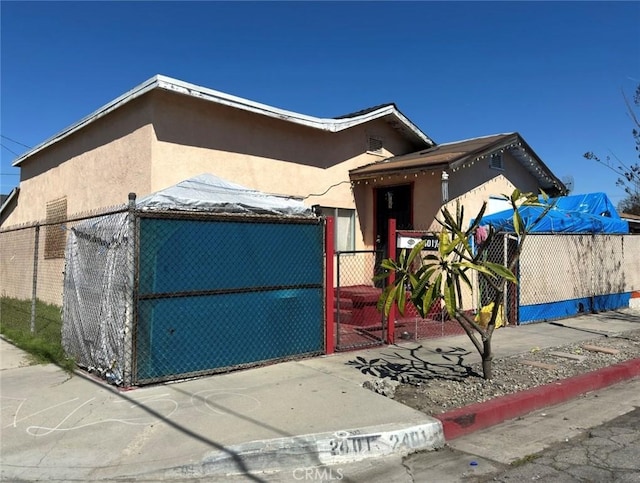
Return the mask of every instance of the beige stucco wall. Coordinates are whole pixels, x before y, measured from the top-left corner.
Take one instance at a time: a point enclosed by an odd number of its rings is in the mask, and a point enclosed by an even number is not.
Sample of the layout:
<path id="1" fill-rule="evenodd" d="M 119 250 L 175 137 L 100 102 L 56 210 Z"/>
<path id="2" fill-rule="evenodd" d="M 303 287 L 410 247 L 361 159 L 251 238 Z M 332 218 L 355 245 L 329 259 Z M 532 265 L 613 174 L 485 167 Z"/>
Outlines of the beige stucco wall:
<path id="1" fill-rule="evenodd" d="M 520 191 L 539 193 L 540 189 L 538 181 L 507 151 L 503 153 L 504 170 L 490 168 L 488 158 L 473 162 L 454 170 L 449 171 L 449 194 L 450 200 L 446 205 L 451 212 L 455 213 L 457 201 L 464 207 L 466 221 L 469 222 L 479 211 L 483 202 L 488 202 L 491 196 L 510 195 L 517 187 Z"/>
<path id="2" fill-rule="evenodd" d="M 457 201 L 464 207 L 466 222 L 477 214 L 483 203 L 493 196 L 508 195 L 517 187 L 522 191 L 539 192 L 537 180 L 516 161 L 509 153 L 504 152 L 505 170 L 492 169 L 485 159 L 455 170 L 447 170 L 449 177 L 449 202 L 444 205 L 454 214 Z M 356 182 L 354 188 L 359 213 L 362 217 L 361 226 L 365 234 L 364 241 L 366 247 L 373 248 L 374 214 L 374 192 L 376 188 L 406 184 L 413 184 L 413 204 L 412 209 L 413 225 L 416 230 L 439 231 L 441 227 L 434 219 L 440 215 L 442 195 L 441 169 L 411 174 L 395 174 L 379 176 L 366 181 L 362 180 Z"/>
<path id="3" fill-rule="evenodd" d="M 492 196 L 510 195 L 516 187 L 520 188 L 504 175 L 501 173 L 462 194 L 452 199 L 444 205 L 452 214 L 456 214 L 456 207 L 459 203 L 464 209 L 464 216 L 465 224 L 468 224 L 479 212 L 484 202 L 488 202 Z M 434 222 L 431 226 L 432 229 L 439 231 L 441 226 Z M 442 218 L 439 212 L 438 217 Z"/>
<path id="4" fill-rule="evenodd" d="M 353 201 L 344 201 L 350 197 L 348 170 L 397 154 L 409 152 L 413 147 L 385 122 L 378 120 L 335 133 L 328 132 L 211 103 L 198 103 L 197 100 L 173 94 L 156 94 L 154 123 L 157 141 L 153 145 L 152 189 L 157 190 L 203 172 L 209 172 L 262 191 L 303 197 L 328 190 L 333 184 L 345 182 L 321 197 L 312 197 L 314 203 L 320 198 L 333 206 L 349 207 L 353 205 Z M 367 134 L 381 136 L 385 142 L 384 152 L 380 155 L 366 154 Z"/>
<path id="5" fill-rule="evenodd" d="M 46 220 L 46 202 L 66 197 L 68 215 L 115 205 L 126 204 L 129 192 L 149 192 L 150 185 L 148 174 L 151 162 L 151 141 L 154 133 L 150 123 L 150 105 L 141 99 L 135 101 L 97 121 L 78 132 L 25 160 L 21 166 L 20 192 L 17 205 L 2 224 L 3 228 L 19 224 Z"/>
<path id="6" fill-rule="evenodd" d="M 363 236 L 364 246 L 369 249 L 374 248 L 374 236 L 375 222 L 374 218 L 375 190 L 381 188 L 402 185 L 412 185 L 413 203 L 412 209 L 413 225 L 416 230 L 427 229 L 431 224 L 441 205 L 440 173 L 433 171 L 416 174 L 392 174 L 374 178 L 366 181 L 362 180 L 354 183 L 353 190 L 359 215 L 361 216 L 361 227 Z"/>
<path id="7" fill-rule="evenodd" d="M 450 172 L 449 194 L 452 199 L 462 195 L 473 189 L 494 178 L 501 175 L 509 179 L 510 182 L 524 192 L 530 191 L 538 193 L 539 189 L 539 185 L 537 181 L 507 150 L 502 153 L 503 158 L 504 170 L 495 169 L 490 167 L 488 157 L 484 159 L 469 163 L 464 166 Z"/>
<path id="8" fill-rule="evenodd" d="M 356 209 L 356 202 L 348 174 L 350 170 L 395 155 L 409 152 L 416 148 L 383 120 L 376 120 L 336 133 L 332 133 L 215 104 L 206 103 L 174 94 L 156 92 L 154 118 L 155 138 L 152 149 L 153 162 L 150 179 L 153 192 L 159 190 L 192 176 L 207 172 L 252 188 L 271 193 L 302 197 L 306 204 Z M 384 140 L 383 153 L 366 152 L 369 135 Z M 367 230 L 356 219 L 356 248 L 362 248 L 365 243 L 361 235 Z M 358 214 L 364 213 L 359 205 Z"/>
<path id="9" fill-rule="evenodd" d="M 47 201 L 67 197 L 67 214 L 72 214 L 125 203 L 129 192 L 135 192 L 139 197 L 164 188 L 195 175 L 208 172 L 255 189 L 273 193 L 304 197 L 306 203 L 345 208 L 356 208 L 348 176 L 348 170 L 391 156 L 409 152 L 416 148 L 383 120 L 376 120 L 336 133 L 332 133 L 164 91 L 154 91 L 125 105 L 23 162 L 18 205 L 2 223 L 2 228 L 45 219 Z M 367 153 L 366 148 L 369 134 L 383 139 L 385 148 L 381 154 Z"/>
<path id="10" fill-rule="evenodd" d="M 22 162 L 20 190 L 16 207 L 3 215 L 2 228 L 7 229 L 18 225 L 45 221 L 47 202 L 63 198 L 67 200 L 67 217 L 126 203 L 130 191 L 140 197 L 205 172 L 263 191 L 300 197 L 310 206 L 315 204 L 341 208 L 355 208 L 356 204 L 348 174 L 349 170 L 392 156 L 413 151 L 416 147 L 383 120 L 374 120 L 337 133 L 328 132 L 164 91 L 154 91 L 124 105 Z M 3 278 L 2 291 L 21 298 L 30 296 L 31 277 L 18 277 L 18 272 L 25 275 L 33 265 L 32 256 L 16 265 L 16 259 L 3 257 L 0 271 Z M 55 281 L 53 290 L 46 293 L 38 286 L 38 297 L 59 304 L 63 259 L 44 260 L 41 256 L 40 270 Z M 384 148 L 381 153 L 367 153 L 369 135 L 383 140 Z M 356 248 L 363 248 L 362 230 L 356 217 Z"/>

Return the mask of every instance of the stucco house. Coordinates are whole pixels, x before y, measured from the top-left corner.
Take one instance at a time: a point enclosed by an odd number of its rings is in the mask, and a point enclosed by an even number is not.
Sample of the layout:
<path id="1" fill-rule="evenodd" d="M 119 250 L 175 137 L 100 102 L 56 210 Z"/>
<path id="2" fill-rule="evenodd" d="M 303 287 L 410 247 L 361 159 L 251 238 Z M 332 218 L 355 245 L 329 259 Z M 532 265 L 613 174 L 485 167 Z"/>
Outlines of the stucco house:
<path id="1" fill-rule="evenodd" d="M 518 133 L 501 134 L 439 145 L 390 103 L 334 118 L 320 118 L 284 110 L 164 76 L 158 74 L 18 157 L 12 164 L 20 168 L 20 183 L 0 207 L 0 232 L 35 223 L 47 223 L 38 271 L 50 273 L 54 281 L 63 273 L 65 237 L 63 222 L 76 215 L 126 204 L 129 192 L 141 197 L 205 172 L 259 191 L 296 198 L 326 215 L 335 217 L 335 249 L 341 251 L 386 248 L 387 219 L 396 218 L 400 229 L 436 229 L 434 219 L 443 203 L 463 200 L 467 213 L 472 213 L 491 195 L 507 193 L 515 187 L 528 191 L 543 189 L 551 195 L 562 194 L 566 189 Z M 19 271 L 3 254 L 0 269 L 2 288 L 9 295 L 28 299 L 32 283 L 25 277 L 14 281 Z M 371 269 L 362 269 L 352 274 L 352 283 L 371 283 Z M 57 288 L 46 300 L 55 304 L 60 300 Z M 6 250 L 6 257 L 15 255 Z"/>
<path id="2" fill-rule="evenodd" d="M 562 194 L 567 190 L 518 133 L 500 134 L 438 145 L 391 103 L 332 118 L 320 118 L 284 110 L 164 76 L 158 74 L 18 157 L 13 164 L 20 168 L 20 184 L 0 206 L 0 232 L 3 249 L 0 253 L 0 291 L 6 296 L 61 305 L 67 225 L 85 214 L 109 211 L 110 207 L 123 207 L 132 191 L 140 198 L 206 172 L 256 191 L 294 198 L 335 220 L 335 249 L 339 251 L 386 249 L 388 218 L 396 218 L 398 229 L 425 230 L 437 228 L 434 220 L 443 204 L 463 201 L 468 214 L 474 213 L 483 201 L 517 187 L 524 191 L 544 190 L 551 195 Z M 372 264 L 351 255 L 353 271 L 341 283 L 372 286 Z M 37 266 L 38 282 L 32 280 Z M 333 274 L 336 286 L 339 269 Z M 38 224 L 45 224 L 41 236 Z M 335 307 L 327 298 L 326 307 Z"/>
<path id="3" fill-rule="evenodd" d="M 68 215 L 126 202 L 129 191 L 141 196 L 154 192 L 201 173 L 210 172 L 222 178 L 265 192 L 303 198 L 309 203 L 335 208 L 354 208 L 347 171 L 374 161 L 423 149 L 436 144 L 391 103 L 334 119 L 317 118 L 275 108 L 163 76 L 155 76 L 17 158 L 13 164 L 21 168 L 19 192 L 8 200 L 2 208 L 1 221 L 2 227 L 45 219 L 53 206 L 65 205 L 64 210 Z"/>
<path id="4" fill-rule="evenodd" d="M 337 216 L 337 248 L 343 250 L 371 247 L 385 232 L 386 218 L 396 216 L 399 227 L 429 227 L 442 203 L 442 178 L 448 176 L 448 199 L 466 196 L 465 202 L 476 205 L 493 193 L 505 193 L 511 185 L 536 192 L 541 187 L 552 194 L 564 192 L 563 185 L 516 132 L 438 145 L 390 103 L 335 118 L 319 118 L 283 110 L 164 76 L 158 74 L 20 156 L 12 163 L 20 168 L 20 185 L 1 206 L 0 227 L 54 219 L 125 203 L 131 191 L 142 197 L 205 171 L 260 191 L 300 198 L 310 205 L 321 206 L 323 214 Z"/>
<path id="5" fill-rule="evenodd" d="M 496 196 L 510 193 L 515 188 L 536 193 L 541 189 L 551 196 L 566 194 L 566 188 L 537 155 L 520 134 L 515 133 L 499 134 L 432 146 L 417 152 L 393 157 L 351 170 L 350 177 L 353 184 L 356 203 L 369 208 L 359 212 L 375 228 L 364 231 L 372 236 L 364 241 L 369 245 L 377 243 L 385 245 L 388 218 L 396 218 L 398 229 L 439 230 L 434 220 L 443 205 L 454 207 L 457 200 L 464 204 L 467 215 L 473 216 L 484 201 L 489 201 L 488 213 L 502 209 Z"/>

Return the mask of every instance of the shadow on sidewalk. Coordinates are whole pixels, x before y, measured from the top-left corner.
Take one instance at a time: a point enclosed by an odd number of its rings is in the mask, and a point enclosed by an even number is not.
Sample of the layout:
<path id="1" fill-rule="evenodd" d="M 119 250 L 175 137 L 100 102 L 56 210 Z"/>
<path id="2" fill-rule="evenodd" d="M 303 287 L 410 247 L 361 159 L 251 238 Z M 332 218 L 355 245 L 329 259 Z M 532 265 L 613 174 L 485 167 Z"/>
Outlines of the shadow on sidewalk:
<path id="1" fill-rule="evenodd" d="M 379 378 L 386 378 L 403 383 L 417 385 L 423 382 L 434 379 L 453 380 L 461 380 L 471 376 L 476 377 L 481 376 L 464 362 L 464 357 L 472 354 L 468 350 L 458 347 L 450 347 L 446 349 L 439 348 L 434 351 L 428 351 L 424 356 L 419 352 L 424 347 L 418 344 L 415 348 L 396 346 L 388 347 L 395 351 L 387 354 L 383 353 L 381 357 L 373 358 L 368 360 L 361 356 L 357 356 L 355 360 L 350 360 L 346 364 L 355 368 L 364 374 Z"/>
<path id="2" fill-rule="evenodd" d="M 153 409 L 143 404 L 139 401 L 118 390 L 115 390 L 109 386 L 105 386 L 103 382 L 97 380 L 79 371 L 75 371 L 76 375 L 98 386 L 103 389 L 110 391 L 122 399 L 139 408 L 188 437 L 192 438 L 202 443 L 211 448 L 228 454 L 235 464 L 240 472 L 250 481 L 261 483 L 266 481 L 252 473 L 245 463 L 241 455 L 235 452 L 221 444 L 203 435 L 193 431 L 175 422 Z"/>

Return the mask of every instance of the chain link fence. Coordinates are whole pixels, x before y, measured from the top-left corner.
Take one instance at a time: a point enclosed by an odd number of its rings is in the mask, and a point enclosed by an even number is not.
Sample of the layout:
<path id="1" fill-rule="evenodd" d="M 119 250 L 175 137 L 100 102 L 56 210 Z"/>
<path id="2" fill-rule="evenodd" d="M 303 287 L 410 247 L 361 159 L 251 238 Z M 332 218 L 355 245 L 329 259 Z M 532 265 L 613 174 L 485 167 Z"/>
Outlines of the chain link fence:
<path id="1" fill-rule="evenodd" d="M 324 350 L 324 229 L 320 219 L 285 219 L 252 217 L 162 216 L 141 214 L 137 226 L 139 241 L 137 276 L 137 329 L 135 333 L 135 370 L 138 381 L 148 382 L 165 379 L 176 375 L 194 375 L 261 362 L 320 353 Z"/>
<path id="2" fill-rule="evenodd" d="M 640 258 L 640 236 L 612 234 L 531 234 L 526 239 L 519 263 L 519 314 L 521 323 L 558 319 L 584 313 L 615 309 L 628 306 L 629 293 L 640 289 L 640 272 L 638 262 Z"/>
<path id="3" fill-rule="evenodd" d="M 464 294 L 464 308 L 476 314 L 490 313 L 497 294 L 496 288 L 492 281 L 487 275 L 476 272 L 472 272 L 473 289 Z M 497 233 L 482 249 L 481 260 L 509 267 L 512 263 L 517 254 L 517 240 L 514 235 L 506 233 Z M 498 324 L 509 325 L 517 325 L 519 321 L 518 311 L 519 303 L 518 285 L 511 282 L 507 282 L 499 302 L 503 309 L 499 314 L 500 319 Z M 518 271 L 517 266 L 514 270 L 516 277 Z"/>
<path id="4" fill-rule="evenodd" d="M 464 334 L 464 330 L 457 321 L 450 318 L 442 299 L 439 298 L 425 317 L 421 317 L 415 306 L 408 301 L 404 314 L 396 313 L 395 326 L 395 338 L 396 342 L 407 341 L 416 341 L 427 338 L 436 338 Z M 409 252 L 419 241 L 425 241 L 425 247 L 423 251 L 423 257 L 438 250 L 439 242 L 438 233 L 428 230 L 415 229 L 406 231 L 398 230 L 396 257 L 404 248 Z M 471 312 L 477 306 L 472 303 L 472 295 L 471 291 L 464 291 L 462 308 Z"/>
<path id="5" fill-rule="evenodd" d="M 383 257 L 382 252 L 373 250 L 336 252 L 336 281 L 334 311 L 334 319 L 336 324 L 335 337 L 335 346 L 338 351 L 350 350 L 382 344 L 386 340 L 387 332 L 387 322 L 382 313 L 377 310 L 377 302 L 384 286 L 383 282 L 374 284 L 373 277 L 379 270 L 379 264 Z"/>
<path id="6" fill-rule="evenodd" d="M 53 246 L 60 238 L 64 239 L 65 233 L 64 225 L 58 224 L 52 225 L 44 223 L 30 225 L 4 230 L 0 234 L 0 241 L 2 248 L 0 256 L 0 272 L 2 276 L 2 296 L 24 300 L 38 300 L 46 304 L 61 305 L 62 294 L 61 287 L 62 271 L 64 263 L 64 247 L 61 255 Z M 63 235 L 53 239 L 52 233 Z"/>
<path id="7" fill-rule="evenodd" d="M 66 264 L 63 285 L 63 312 L 62 343 L 66 353 L 73 357 L 78 365 L 112 383 L 119 384 L 132 381 L 132 363 L 133 353 L 132 342 L 135 313 L 134 301 L 135 291 L 134 271 L 135 244 L 129 241 L 135 239 L 132 211 L 119 210 L 114 212 L 82 220 L 69 225 L 66 253 Z"/>
<path id="8" fill-rule="evenodd" d="M 351 350 L 383 344 L 387 341 L 388 322 L 381 312 L 377 310 L 377 303 L 385 285 L 385 281 L 373 282 L 374 275 L 380 272 L 380 262 L 385 256 L 382 251 L 369 250 L 337 252 L 336 257 L 337 282 L 335 292 L 334 316 L 336 323 L 336 350 Z M 442 303 L 438 302 L 426 317 L 422 318 L 412 304 L 407 304 L 404 314 L 395 313 L 393 340 L 398 342 L 463 334 L 464 330 L 456 321 L 450 319 Z M 426 232 L 415 236 L 431 236 L 434 234 Z"/>
<path id="9" fill-rule="evenodd" d="M 206 214 L 145 213 L 123 205 L 109 210 L 0 230 L 0 292 L 2 296 L 2 324 L 7 313 L 18 314 L 21 322 L 35 334 L 66 319 L 61 342 L 80 365 L 119 385 L 144 383 L 215 372 L 269 361 L 322 353 L 324 346 L 324 228 L 322 220 L 255 216 L 226 216 Z M 509 284 L 503 298 L 507 323 L 513 324 L 556 319 L 582 313 L 628 306 L 628 292 L 640 291 L 640 235 L 589 235 L 529 234 L 516 269 L 519 285 Z M 353 349 L 386 342 L 387 322 L 375 308 L 383 286 L 372 281 L 383 255 L 373 250 L 336 253 L 335 313 L 337 350 Z M 414 340 L 464 333 L 457 322 L 449 319 L 441 303 L 424 319 L 411 306 L 395 320 L 395 341 Z M 472 279 L 473 289 L 463 293 L 463 308 L 476 315 L 494 299 L 491 284 L 481 275 Z M 511 234 L 496 237 L 483 253 L 487 260 L 507 266 L 514 257 L 516 244 Z M 434 237 L 433 233 L 419 232 L 416 237 Z"/>
<path id="10" fill-rule="evenodd" d="M 501 324 L 510 325 L 551 320 L 569 317 L 584 313 L 612 310 L 629 306 L 629 293 L 640 289 L 640 271 L 637 264 L 640 259 L 640 237 L 635 235 L 601 234 L 529 234 L 514 270 L 519 284 L 507 283 L 500 302 L 503 308 L 499 315 Z M 408 305 L 404 315 L 397 314 L 395 340 L 416 340 L 465 333 L 456 321 L 450 320 L 441 302 L 432 309 L 428 317 L 421 318 L 413 306 Z M 496 294 L 494 285 L 484 274 L 472 272 L 472 289 L 462 288 L 462 308 L 478 320 L 482 318 L 483 312 L 489 314 Z M 517 255 L 517 240 L 514 234 L 499 232 L 483 250 L 482 259 L 508 267 Z M 428 231 L 413 230 L 405 236 L 411 245 L 422 239 L 428 240 L 426 253 L 437 248 L 436 234 Z M 398 252 L 402 249 L 403 239 L 400 231 Z"/>
<path id="11" fill-rule="evenodd" d="M 271 361 L 322 353 L 324 349 L 324 225 L 322 219 L 261 216 L 232 216 L 205 214 L 146 213 L 125 205 L 111 211 L 73 217 L 54 223 L 39 223 L 0 231 L 1 254 L 0 265 L 3 308 L 10 303 L 13 316 L 19 309 L 23 314 L 22 320 L 37 334 L 44 324 L 57 324 L 64 350 L 82 367 L 117 385 L 142 384 L 216 372 Z"/>
<path id="12" fill-rule="evenodd" d="M 0 231 L 0 294 L 5 315 L 19 318 L 23 324 L 28 324 L 31 333 L 36 334 L 43 332 L 53 324 L 61 325 L 61 315 L 63 300 L 63 285 L 65 266 L 65 248 L 69 230 L 84 220 L 98 215 L 103 211 L 76 215 L 68 218 L 64 213 L 57 213 L 53 221 L 44 221 L 7 228 Z M 109 208 L 116 211 L 119 208 Z"/>

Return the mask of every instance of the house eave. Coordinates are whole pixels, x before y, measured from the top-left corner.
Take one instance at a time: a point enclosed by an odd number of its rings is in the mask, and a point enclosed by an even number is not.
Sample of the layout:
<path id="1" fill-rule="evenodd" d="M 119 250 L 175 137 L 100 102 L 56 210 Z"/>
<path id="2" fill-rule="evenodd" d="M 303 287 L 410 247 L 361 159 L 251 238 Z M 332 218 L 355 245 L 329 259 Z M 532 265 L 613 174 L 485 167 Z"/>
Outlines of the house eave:
<path id="1" fill-rule="evenodd" d="M 431 146 L 435 144 L 432 140 L 398 110 L 392 103 L 363 114 L 345 118 L 319 118 L 277 108 L 242 98 L 161 75 L 157 75 L 148 80 L 103 106 L 99 109 L 39 144 L 14 160 L 12 166 L 18 167 L 27 159 L 85 127 L 135 99 L 155 89 L 160 89 L 227 106 L 269 117 L 329 132 L 337 132 L 378 119 L 383 119 L 393 127 L 401 131 L 403 135 L 409 138 L 417 145 Z"/>
<path id="2" fill-rule="evenodd" d="M 411 174 L 429 171 L 448 170 L 454 172 L 462 168 L 466 168 L 496 152 L 508 151 L 538 182 L 543 189 L 560 194 L 566 194 L 567 190 L 563 183 L 554 175 L 538 156 L 517 132 L 512 132 L 462 140 L 456 142 L 439 144 L 426 152 L 394 157 L 352 170 L 349 174 L 352 181 L 359 181 L 373 179 L 382 176 L 402 174 Z M 439 148 L 498 136 L 502 139 L 500 139 L 446 160 L 439 162 L 429 162 L 429 155 L 433 155 Z"/>
<path id="3" fill-rule="evenodd" d="M 552 172 L 526 142 L 518 133 L 513 133 L 513 135 L 500 141 L 468 155 L 453 162 L 450 167 L 454 171 L 469 164 L 476 162 L 493 153 L 507 151 L 537 180 L 539 185 L 544 189 L 557 192 L 559 194 L 566 195 L 568 191 L 565 185 Z"/>
<path id="4" fill-rule="evenodd" d="M 554 190 L 558 191 L 553 194 L 565 195 L 568 193 L 568 189 L 562 181 L 555 176 L 542 160 L 520 135 L 518 138 L 518 146 L 516 150 L 509 150 L 516 160 L 536 178 L 543 189 Z"/>
<path id="5" fill-rule="evenodd" d="M 389 165 L 385 166 L 381 165 L 380 170 L 372 170 L 362 174 L 350 172 L 349 175 L 351 181 L 361 181 L 374 179 L 381 176 L 389 176 L 404 175 L 409 176 L 434 171 L 438 171 L 447 170 L 449 167 L 449 163 L 442 163 L 440 164 L 418 165 L 407 168 L 402 168 L 394 167 Z"/>

